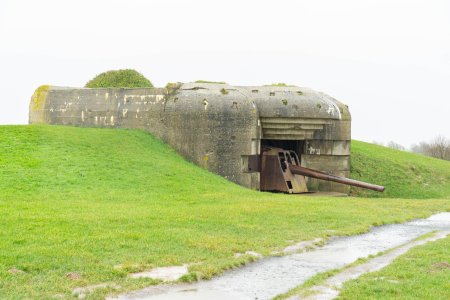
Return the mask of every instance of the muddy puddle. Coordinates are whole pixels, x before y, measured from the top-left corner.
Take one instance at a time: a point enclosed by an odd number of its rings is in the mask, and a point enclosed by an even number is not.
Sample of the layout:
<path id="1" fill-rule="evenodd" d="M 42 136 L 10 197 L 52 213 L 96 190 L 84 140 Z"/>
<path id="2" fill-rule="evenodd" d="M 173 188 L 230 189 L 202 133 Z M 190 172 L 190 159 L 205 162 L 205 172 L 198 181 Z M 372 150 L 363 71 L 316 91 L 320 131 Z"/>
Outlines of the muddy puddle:
<path id="1" fill-rule="evenodd" d="M 359 258 L 363 258 L 401 245 L 411 241 L 424 234 L 434 231 L 450 231 L 450 213 L 439 213 L 427 219 L 422 219 L 400 224 L 387 225 L 373 228 L 367 233 L 359 235 L 332 239 L 325 245 L 312 251 L 292 254 L 281 257 L 268 257 L 238 269 L 228 271 L 221 276 L 208 281 L 203 281 L 191 284 L 173 285 L 161 285 L 151 287 L 114 298 L 123 300 L 138 299 L 161 300 L 196 299 L 270 299 L 276 296 L 287 292 L 318 273 L 324 272 L 333 269 L 341 268 L 353 262 Z"/>

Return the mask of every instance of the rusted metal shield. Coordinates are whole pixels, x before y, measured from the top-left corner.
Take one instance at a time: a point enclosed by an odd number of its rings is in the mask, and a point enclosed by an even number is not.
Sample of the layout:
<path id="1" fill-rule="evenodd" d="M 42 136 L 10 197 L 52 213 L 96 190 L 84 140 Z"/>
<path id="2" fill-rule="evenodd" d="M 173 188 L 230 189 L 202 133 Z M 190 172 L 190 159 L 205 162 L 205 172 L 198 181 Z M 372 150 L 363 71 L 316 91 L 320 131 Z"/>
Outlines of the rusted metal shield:
<path id="1" fill-rule="evenodd" d="M 260 189 L 263 191 L 276 191 L 288 193 L 302 193 L 307 192 L 306 182 L 304 176 L 292 173 L 289 167 L 291 165 L 299 165 L 299 160 L 295 152 L 286 150 L 279 148 L 266 148 L 263 152 L 261 162 L 261 166 Z"/>

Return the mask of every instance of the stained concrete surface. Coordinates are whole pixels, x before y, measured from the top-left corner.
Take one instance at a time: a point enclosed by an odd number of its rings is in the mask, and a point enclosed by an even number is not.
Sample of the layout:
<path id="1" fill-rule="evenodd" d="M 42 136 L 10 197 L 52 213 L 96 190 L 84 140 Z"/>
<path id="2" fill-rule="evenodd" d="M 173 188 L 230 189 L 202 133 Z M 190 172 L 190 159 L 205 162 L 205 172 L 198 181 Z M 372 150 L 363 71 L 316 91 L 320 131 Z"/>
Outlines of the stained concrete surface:
<path id="1" fill-rule="evenodd" d="M 413 240 L 424 234 L 437 230 L 444 231 L 450 230 L 450 213 L 439 213 L 427 219 L 422 219 L 400 224 L 387 225 L 373 228 L 367 233 L 355 236 L 343 237 L 332 239 L 325 245 L 311 252 L 296 253 L 280 257 L 273 257 L 265 258 L 239 269 L 228 271 L 221 276 L 208 281 L 202 281 L 192 284 L 168 285 L 154 286 L 124 295 L 112 298 L 124 300 L 137 299 L 161 300 L 194 299 L 268 299 L 287 292 L 318 273 L 334 269 L 342 268 L 358 259 L 397 247 Z"/>

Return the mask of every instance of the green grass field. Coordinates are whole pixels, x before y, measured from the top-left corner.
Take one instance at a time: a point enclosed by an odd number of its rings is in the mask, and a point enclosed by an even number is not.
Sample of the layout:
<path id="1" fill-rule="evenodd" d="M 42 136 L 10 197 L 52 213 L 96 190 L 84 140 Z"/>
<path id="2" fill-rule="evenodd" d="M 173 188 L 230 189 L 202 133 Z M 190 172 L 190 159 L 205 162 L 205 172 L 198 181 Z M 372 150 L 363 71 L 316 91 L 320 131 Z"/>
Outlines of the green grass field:
<path id="1" fill-rule="evenodd" d="M 400 151 L 372 144 L 356 141 L 352 141 L 351 164 L 352 162 L 351 174 L 354 179 L 376 183 L 387 187 L 385 193 L 379 193 L 363 189 L 353 188 L 351 194 L 355 196 L 368 197 L 388 197 L 411 198 L 442 198 L 449 197 L 450 193 L 450 162 L 437 159 L 404 151 Z"/>
<path id="2" fill-rule="evenodd" d="M 401 256 L 388 266 L 377 272 L 366 274 L 357 279 L 345 283 L 339 299 L 426 299 L 445 300 L 450 299 L 450 237 L 426 244 L 412 249 L 405 254 Z"/>
<path id="3" fill-rule="evenodd" d="M 36 299 L 71 298 L 72 288 L 111 281 L 121 286 L 116 293 L 158 283 L 151 279 L 128 279 L 128 273 L 158 266 L 189 264 L 191 274 L 184 279 L 209 278 L 229 268 L 251 261 L 251 257 L 234 258 L 234 253 L 252 250 L 267 255 L 294 242 L 316 238 L 360 233 L 372 226 L 424 217 L 439 211 L 450 211 L 450 163 L 383 148 L 373 150 L 371 145 L 353 141 L 354 173 L 359 178 L 404 190 L 406 197 L 419 199 L 379 198 L 337 198 L 261 193 L 240 187 L 189 163 L 160 141 L 143 131 L 45 126 L 0 126 L 0 284 L 0 299 Z M 435 180 L 420 181 L 420 188 L 413 182 L 399 180 L 411 166 L 411 159 L 418 178 L 433 173 Z M 371 175 L 372 165 L 379 165 L 385 156 L 400 166 L 398 173 L 394 167 L 384 177 L 381 168 Z M 100 289 L 87 299 L 101 299 L 112 290 Z M 71 272 L 78 274 L 80 278 L 74 279 L 66 275 Z M 386 192 L 387 197 L 401 197 L 403 195 Z"/>

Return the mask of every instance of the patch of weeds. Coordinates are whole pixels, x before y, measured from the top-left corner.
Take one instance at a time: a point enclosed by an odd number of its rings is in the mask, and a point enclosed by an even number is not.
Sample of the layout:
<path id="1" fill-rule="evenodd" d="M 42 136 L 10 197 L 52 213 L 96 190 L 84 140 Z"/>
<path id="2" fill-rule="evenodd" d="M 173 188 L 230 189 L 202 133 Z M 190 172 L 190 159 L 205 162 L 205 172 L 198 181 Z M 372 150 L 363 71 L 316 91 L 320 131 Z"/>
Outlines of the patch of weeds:
<path id="1" fill-rule="evenodd" d="M 188 272 L 190 273 L 186 274 L 179 278 L 179 281 L 182 282 L 190 283 L 193 282 L 198 281 L 198 274 L 195 272 Z"/>
<path id="2" fill-rule="evenodd" d="M 287 84 L 283 82 L 278 82 L 280 83 L 273 83 L 269 85 L 272 86 L 286 87 L 289 86 Z"/>
<path id="3" fill-rule="evenodd" d="M 93 79 L 86 83 L 85 87 L 88 88 L 150 88 L 154 87 L 150 80 L 149 80 L 136 70 L 130 69 L 122 69 L 120 70 L 115 70 L 107 71 L 97 75 Z"/>

